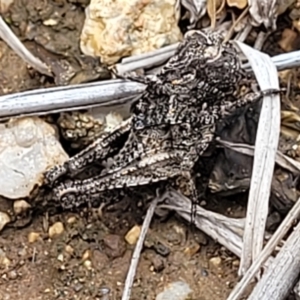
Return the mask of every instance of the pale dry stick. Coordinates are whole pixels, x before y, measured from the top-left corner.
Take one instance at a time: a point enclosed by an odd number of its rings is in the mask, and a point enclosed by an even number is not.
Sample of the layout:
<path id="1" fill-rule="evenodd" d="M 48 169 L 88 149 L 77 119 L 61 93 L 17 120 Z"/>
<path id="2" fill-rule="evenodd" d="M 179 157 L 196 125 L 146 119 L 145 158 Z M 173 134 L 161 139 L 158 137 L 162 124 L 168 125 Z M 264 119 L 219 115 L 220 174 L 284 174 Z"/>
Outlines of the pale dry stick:
<path id="1" fill-rule="evenodd" d="M 260 114 L 255 144 L 254 158 L 247 209 L 247 214 L 243 240 L 243 249 L 239 271 L 239 275 L 243 275 L 250 266 L 252 262 L 259 254 L 263 250 L 264 234 L 268 213 L 269 199 L 271 191 L 271 186 L 275 164 L 275 159 L 279 141 L 280 129 L 280 100 L 279 95 L 264 96 Z M 236 41 L 237 44 L 249 60 L 261 90 L 274 89 L 279 90 L 279 81 L 275 65 L 272 62 L 270 57 L 242 43 Z"/>
<path id="2" fill-rule="evenodd" d="M 44 88 L 0 96 L 0 119 L 3 120 L 13 117 L 19 117 L 33 115 L 43 115 L 49 113 L 58 113 L 64 111 L 71 111 L 81 109 L 87 109 L 93 107 L 106 107 L 124 104 L 131 102 L 133 97 L 137 96 L 145 90 L 145 86 L 140 83 L 121 80 L 117 79 L 104 81 L 59 87 Z M 278 70 L 291 69 L 289 68 L 300 67 L 300 51 L 296 51 L 271 57 Z M 248 72 L 252 72 L 249 62 L 241 66 Z"/>
<path id="3" fill-rule="evenodd" d="M 261 50 L 268 36 L 269 35 L 262 31 L 260 31 L 255 41 L 255 43 L 253 48 L 257 50 Z"/>
<path id="4" fill-rule="evenodd" d="M 117 74 L 122 75 L 128 72 L 134 71 L 134 70 L 154 67 L 163 63 L 167 61 L 175 52 L 175 50 L 169 50 L 171 51 L 167 52 L 157 55 L 159 56 L 152 57 L 145 59 L 134 61 L 128 63 L 124 63 L 118 64 L 115 67 Z"/>
<path id="5" fill-rule="evenodd" d="M 240 15 L 233 23 L 227 34 L 225 38 L 225 41 L 229 41 L 231 38 L 233 34 L 234 30 L 234 29 L 238 24 L 247 14 L 249 10 L 249 5 L 248 7 L 244 9 L 244 10 Z"/>
<path id="6" fill-rule="evenodd" d="M 121 63 L 116 64 L 114 67 L 118 74 L 120 75 L 139 69 L 150 68 L 161 64 L 168 60 L 174 54 L 179 43 L 176 43 L 169 46 L 166 46 L 160 49 L 150 52 L 138 55 L 132 56 L 128 58 L 123 59 Z"/>
<path id="7" fill-rule="evenodd" d="M 16 36 L 5 22 L 1 16 L 0 17 L 0 36 L 17 54 L 18 55 L 28 64 L 35 69 L 41 73 L 51 77 L 53 76 L 51 73 L 50 69 L 41 61 L 30 52 Z"/>
<path id="8" fill-rule="evenodd" d="M 179 44 L 180 43 L 173 43 L 175 44 L 168 45 L 150 52 L 134 55 L 129 57 L 123 58 L 121 64 L 126 63 L 135 62 L 141 60 L 148 59 L 152 57 L 155 57 L 161 54 L 170 53 L 174 53 L 171 51 L 175 51 Z"/>
<path id="9" fill-rule="evenodd" d="M 145 90 L 145 85 L 140 83 L 116 79 L 112 80 L 91 83 L 74 85 L 51 88 L 46 88 L 37 90 L 33 90 L 0 96 L 0 119 L 4 120 L 13 117 L 18 117 L 26 115 L 40 115 L 57 112 L 71 110 L 76 110 L 84 108 L 111 106 L 125 104 L 129 102 Z"/>
<path id="10" fill-rule="evenodd" d="M 241 257 L 242 249 L 242 237 L 245 224 L 245 218 L 230 218 L 221 214 L 215 213 L 196 205 L 194 223 L 197 228 L 205 233 L 217 242 L 224 246 L 238 257 Z M 168 200 L 158 206 L 157 210 L 165 209 L 174 211 L 181 217 L 191 223 L 191 201 L 180 193 L 172 188 L 171 187 L 166 197 Z M 264 265 L 266 269 L 272 261 L 273 257 L 270 257 Z M 270 234 L 266 232 L 265 237 L 269 238 Z"/>
<path id="11" fill-rule="evenodd" d="M 244 42 L 248 36 L 252 29 L 253 28 L 251 24 L 247 24 L 242 31 L 238 33 L 238 34 L 235 38 L 235 40 L 237 40 L 241 42 Z"/>
<path id="12" fill-rule="evenodd" d="M 261 279 L 257 284 L 252 291 L 251 295 L 246 299 L 251 300 L 267 300 L 271 299 L 282 300 L 286 299 L 294 285 L 299 277 L 300 267 L 300 221 L 292 232 L 266 272 L 264 274 Z"/>
<path id="13" fill-rule="evenodd" d="M 283 168 L 289 171 L 295 175 L 299 175 L 300 171 L 300 162 L 297 161 L 291 158 L 277 150 L 276 157 L 276 163 Z M 234 143 L 230 142 L 217 138 L 217 141 L 224 146 L 234 151 L 250 156 L 254 156 L 254 146 L 246 144 L 240 143 Z"/>
<path id="14" fill-rule="evenodd" d="M 277 71 L 288 70 L 286 69 L 296 68 L 300 66 L 300 51 L 295 51 L 278 55 L 277 55 L 271 58 L 272 61 L 275 65 L 277 69 Z M 251 66 L 249 62 L 242 64 L 242 67 L 245 71 L 252 72 L 252 70 Z"/>
<path id="15" fill-rule="evenodd" d="M 295 286 L 294 286 L 293 290 L 295 298 L 295 300 L 300 300 L 300 282 L 299 280 Z"/>
<path id="16" fill-rule="evenodd" d="M 122 296 L 122 300 L 130 300 L 131 291 L 136 271 L 138 265 L 139 259 L 143 246 L 144 241 L 151 222 L 157 204 L 163 197 L 164 196 L 160 197 L 157 194 L 157 196 L 151 203 L 148 209 L 142 226 L 140 235 L 134 250 L 132 257 L 130 266 L 127 275 L 123 292 Z"/>
<path id="17" fill-rule="evenodd" d="M 300 197 L 275 232 L 267 243 L 263 250 L 254 261 L 250 268 L 247 271 L 241 280 L 237 284 L 232 291 L 227 300 L 238 300 L 243 294 L 248 285 L 261 268 L 266 260 L 270 257 L 272 253 L 275 249 L 279 242 L 281 241 L 292 226 L 295 219 L 299 217 L 300 213 Z M 277 299 L 276 297 L 271 299 Z"/>
<path id="18" fill-rule="evenodd" d="M 216 26 L 216 0 L 211 0 L 210 2 L 213 9 L 213 12 L 211 16 L 211 29 L 214 30 Z"/>

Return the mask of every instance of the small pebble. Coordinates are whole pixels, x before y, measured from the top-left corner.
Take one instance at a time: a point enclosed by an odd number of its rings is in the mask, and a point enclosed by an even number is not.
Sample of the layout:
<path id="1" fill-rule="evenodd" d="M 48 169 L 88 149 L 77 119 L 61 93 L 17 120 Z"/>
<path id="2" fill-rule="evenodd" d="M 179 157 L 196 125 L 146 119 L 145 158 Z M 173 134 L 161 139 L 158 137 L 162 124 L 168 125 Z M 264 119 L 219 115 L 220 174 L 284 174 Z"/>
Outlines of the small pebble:
<path id="1" fill-rule="evenodd" d="M 18 255 L 21 256 L 26 256 L 27 255 L 27 251 L 25 247 L 23 248 L 22 249 L 18 251 Z"/>
<path id="2" fill-rule="evenodd" d="M 109 260 L 106 254 L 98 250 L 94 250 L 92 256 L 92 263 L 95 268 L 98 269 L 102 268 L 105 265 L 109 263 Z"/>
<path id="3" fill-rule="evenodd" d="M 214 257 L 209 260 L 212 265 L 216 267 L 219 267 L 221 265 L 222 261 L 223 260 L 219 257 Z"/>
<path id="4" fill-rule="evenodd" d="M 110 289 L 106 287 L 101 287 L 99 293 L 102 298 L 100 299 L 103 300 L 109 300 Z"/>
<path id="5" fill-rule="evenodd" d="M 105 252 L 109 257 L 114 258 L 121 257 L 124 253 L 126 249 L 126 245 L 124 241 L 121 237 L 117 235 L 109 234 L 108 236 L 107 234 L 103 240 L 103 241 L 106 247 Z"/>
<path id="6" fill-rule="evenodd" d="M 186 241 L 186 229 L 181 226 L 175 225 L 171 227 L 173 230 L 168 233 L 167 238 L 168 242 L 172 243 L 172 245 L 178 245 Z"/>
<path id="7" fill-rule="evenodd" d="M 157 242 L 153 247 L 156 252 L 162 256 L 166 257 L 167 256 L 170 254 L 170 249 L 166 246 L 163 244 L 159 242 Z"/>
<path id="8" fill-rule="evenodd" d="M 75 284 L 73 288 L 75 292 L 80 292 L 78 291 L 82 290 L 83 286 L 84 287 L 81 283 L 76 283 L 78 284 Z"/>
<path id="9" fill-rule="evenodd" d="M 158 255 L 155 255 L 152 260 L 153 268 L 154 271 L 157 272 L 161 272 L 165 267 L 163 259 Z"/>
<path id="10" fill-rule="evenodd" d="M 238 260 L 234 260 L 232 263 L 233 266 L 238 267 L 239 267 L 240 263 L 240 261 Z"/>
<path id="11" fill-rule="evenodd" d="M 39 239 L 40 235 L 39 233 L 34 232 L 30 232 L 28 235 L 28 241 L 29 243 L 33 243 L 37 241 Z"/>
<path id="12" fill-rule="evenodd" d="M 59 254 L 57 258 L 58 261 L 63 262 L 64 261 L 64 257 L 63 254 Z"/>
<path id="13" fill-rule="evenodd" d="M 8 272 L 8 278 L 12 280 L 16 279 L 17 277 L 17 272 L 15 270 L 11 270 L 13 271 Z"/>
<path id="14" fill-rule="evenodd" d="M 131 228 L 128 232 L 125 237 L 126 242 L 130 245 L 134 245 L 136 244 L 139 237 L 141 231 L 141 227 L 137 225 L 135 225 L 135 226 Z"/>
<path id="15" fill-rule="evenodd" d="M 91 257 L 91 250 L 87 250 L 83 253 L 82 258 L 83 261 L 90 259 Z"/>
<path id="16" fill-rule="evenodd" d="M 1 212 L 0 213 L 0 232 L 2 231 L 5 226 L 6 225 L 11 221 L 9 215 L 7 213 Z"/>
<path id="17" fill-rule="evenodd" d="M 48 26 L 54 26 L 58 24 L 58 21 L 54 19 L 47 19 L 49 20 L 44 20 L 43 23 L 43 25 Z"/>
<path id="18" fill-rule="evenodd" d="M 159 294 L 156 296 L 156 300 L 169 300 L 173 299 L 180 300 L 187 300 L 189 295 L 192 291 L 188 284 L 184 282 L 180 281 L 176 281 L 178 282 L 173 282 L 169 284 L 165 287 L 164 291 Z"/>
<path id="19" fill-rule="evenodd" d="M 68 224 L 74 224 L 76 221 L 76 217 L 74 216 L 72 216 L 68 218 L 67 221 Z"/>
<path id="20" fill-rule="evenodd" d="M 184 253 L 190 257 L 194 256 L 200 249 L 200 245 L 199 244 L 195 244 L 195 245 L 188 247 L 184 249 Z"/>
<path id="21" fill-rule="evenodd" d="M 89 271 L 92 267 L 92 264 L 90 260 L 85 260 L 83 264 Z"/>
<path id="22" fill-rule="evenodd" d="M 11 261 L 6 257 L 1 258 L 0 256 L 0 265 L 5 266 L 3 267 L 8 267 L 10 265 Z"/>
<path id="23" fill-rule="evenodd" d="M 19 266 L 23 266 L 25 263 L 25 261 L 24 260 L 20 260 L 19 262 Z"/>
<path id="24" fill-rule="evenodd" d="M 31 206 L 31 205 L 24 200 L 16 200 L 15 202 L 14 200 L 13 208 L 16 215 L 19 215 L 26 212 Z"/>
<path id="25" fill-rule="evenodd" d="M 6 257 L 6 253 L 0 248 L 0 265 L 4 266 L 8 266 L 10 263 L 9 259 Z"/>
<path id="26" fill-rule="evenodd" d="M 207 245 L 208 243 L 208 238 L 206 234 L 200 231 L 196 231 L 198 232 L 194 233 L 193 237 L 196 243 L 200 244 L 201 245 Z"/>
<path id="27" fill-rule="evenodd" d="M 65 250 L 68 254 L 72 255 L 74 253 L 74 249 L 69 245 L 67 245 L 65 246 Z"/>
<path id="28" fill-rule="evenodd" d="M 50 238 L 51 238 L 61 235 L 64 231 L 64 226 L 62 222 L 57 222 L 55 223 L 51 226 L 50 227 L 48 233 Z"/>

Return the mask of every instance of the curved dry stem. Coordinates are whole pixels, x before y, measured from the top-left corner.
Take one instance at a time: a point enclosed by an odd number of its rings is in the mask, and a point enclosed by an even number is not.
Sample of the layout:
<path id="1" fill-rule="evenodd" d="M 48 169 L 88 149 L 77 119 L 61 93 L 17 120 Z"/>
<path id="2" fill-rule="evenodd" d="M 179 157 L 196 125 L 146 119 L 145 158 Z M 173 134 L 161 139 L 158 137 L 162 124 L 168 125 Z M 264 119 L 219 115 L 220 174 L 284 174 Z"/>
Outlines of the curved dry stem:
<path id="1" fill-rule="evenodd" d="M 21 42 L 12 31 L 5 22 L 1 16 L 0 17 L 0 37 L 28 64 L 41 73 L 52 77 L 52 75 L 48 67 L 41 61 L 30 52 Z"/>

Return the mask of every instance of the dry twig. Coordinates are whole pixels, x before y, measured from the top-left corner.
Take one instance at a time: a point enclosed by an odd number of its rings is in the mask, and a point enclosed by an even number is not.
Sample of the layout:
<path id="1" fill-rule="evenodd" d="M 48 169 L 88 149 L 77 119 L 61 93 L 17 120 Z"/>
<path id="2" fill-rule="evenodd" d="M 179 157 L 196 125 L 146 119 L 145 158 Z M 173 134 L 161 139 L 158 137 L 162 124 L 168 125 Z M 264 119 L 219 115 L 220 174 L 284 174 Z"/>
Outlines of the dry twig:
<path id="1" fill-rule="evenodd" d="M 276 158 L 276 163 L 283 168 L 291 172 L 295 175 L 299 175 L 300 171 L 300 162 L 297 161 L 285 155 L 279 151 L 277 149 Z M 230 149 L 243 154 L 250 156 L 254 156 L 254 146 L 253 146 L 246 144 L 238 143 L 234 143 L 220 139 L 218 137 L 217 141 L 224 146 Z"/>
<path id="2" fill-rule="evenodd" d="M 275 249 L 275 248 L 284 237 L 288 231 L 293 225 L 294 220 L 299 217 L 300 213 L 300 198 L 298 200 L 271 238 L 266 245 L 261 253 L 260 253 L 251 266 L 247 271 L 239 283 L 235 287 L 231 293 L 227 300 L 237 300 L 241 297 L 245 290 L 247 286 L 257 273 L 263 265 L 264 261 L 265 262 Z M 280 286 L 282 283 L 282 278 L 280 277 L 278 279 L 280 282 L 273 283 L 277 286 Z M 271 263 L 270 268 L 271 269 L 275 268 Z M 279 299 L 277 298 L 268 298 L 271 299 Z M 274 264 L 277 259 L 275 257 Z M 282 248 L 280 251 L 284 251 Z M 261 299 L 260 297 L 255 299 Z"/>
<path id="3" fill-rule="evenodd" d="M 268 212 L 268 206 L 272 180 L 274 170 L 276 153 L 278 146 L 280 130 L 280 100 L 279 95 L 273 95 L 271 96 L 265 96 L 263 102 L 259 120 L 255 144 L 253 168 L 250 187 L 248 202 L 246 223 L 244 232 L 243 247 L 239 275 L 243 275 L 250 266 L 252 262 L 259 254 L 263 247 L 264 234 Z M 269 56 L 258 51 L 244 44 L 237 41 L 237 43 L 249 60 L 257 79 L 259 85 L 262 91 L 270 89 L 279 90 L 279 83 L 276 68 Z"/>
<path id="4" fill-rule="evenodd" d="M 130 300 L 131 290 L 139 260 L 143 245 L 145 238 L 151 222 L 154 212 L 158 202 L 163 198 L 158 196 L 151 202 L 151 203 L 149 207 L 144 221 L 143 224 L 140 235 L 133 253 L 130 266 L 125 283 L 124 292 L 123 290 L 122 300 Z"/>
<path id="5" fill-rule="evenodd" d="M 37 70 L 41 73 L 52 77 L 52 75 L 48 67 L 41 61 L 30 52 L 21 42 L 7 25 L 1 16 L 0 17 L 0 37 L 27 63 L 32 67 Z"/>

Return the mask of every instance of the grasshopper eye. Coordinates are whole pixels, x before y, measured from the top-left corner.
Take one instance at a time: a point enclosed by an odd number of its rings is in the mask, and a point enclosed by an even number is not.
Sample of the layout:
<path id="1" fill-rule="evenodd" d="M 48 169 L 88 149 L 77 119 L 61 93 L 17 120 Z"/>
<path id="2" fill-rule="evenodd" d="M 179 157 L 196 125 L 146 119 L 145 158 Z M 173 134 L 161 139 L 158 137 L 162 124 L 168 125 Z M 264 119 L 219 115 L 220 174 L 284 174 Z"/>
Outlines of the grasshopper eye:
<path id="1" fill-rule="evenodd" d="M 135 123 L 135 129 L 140 130 L 144 128 L 145 127 L 143 122 L 141 120 L 137 120 Z"/>

